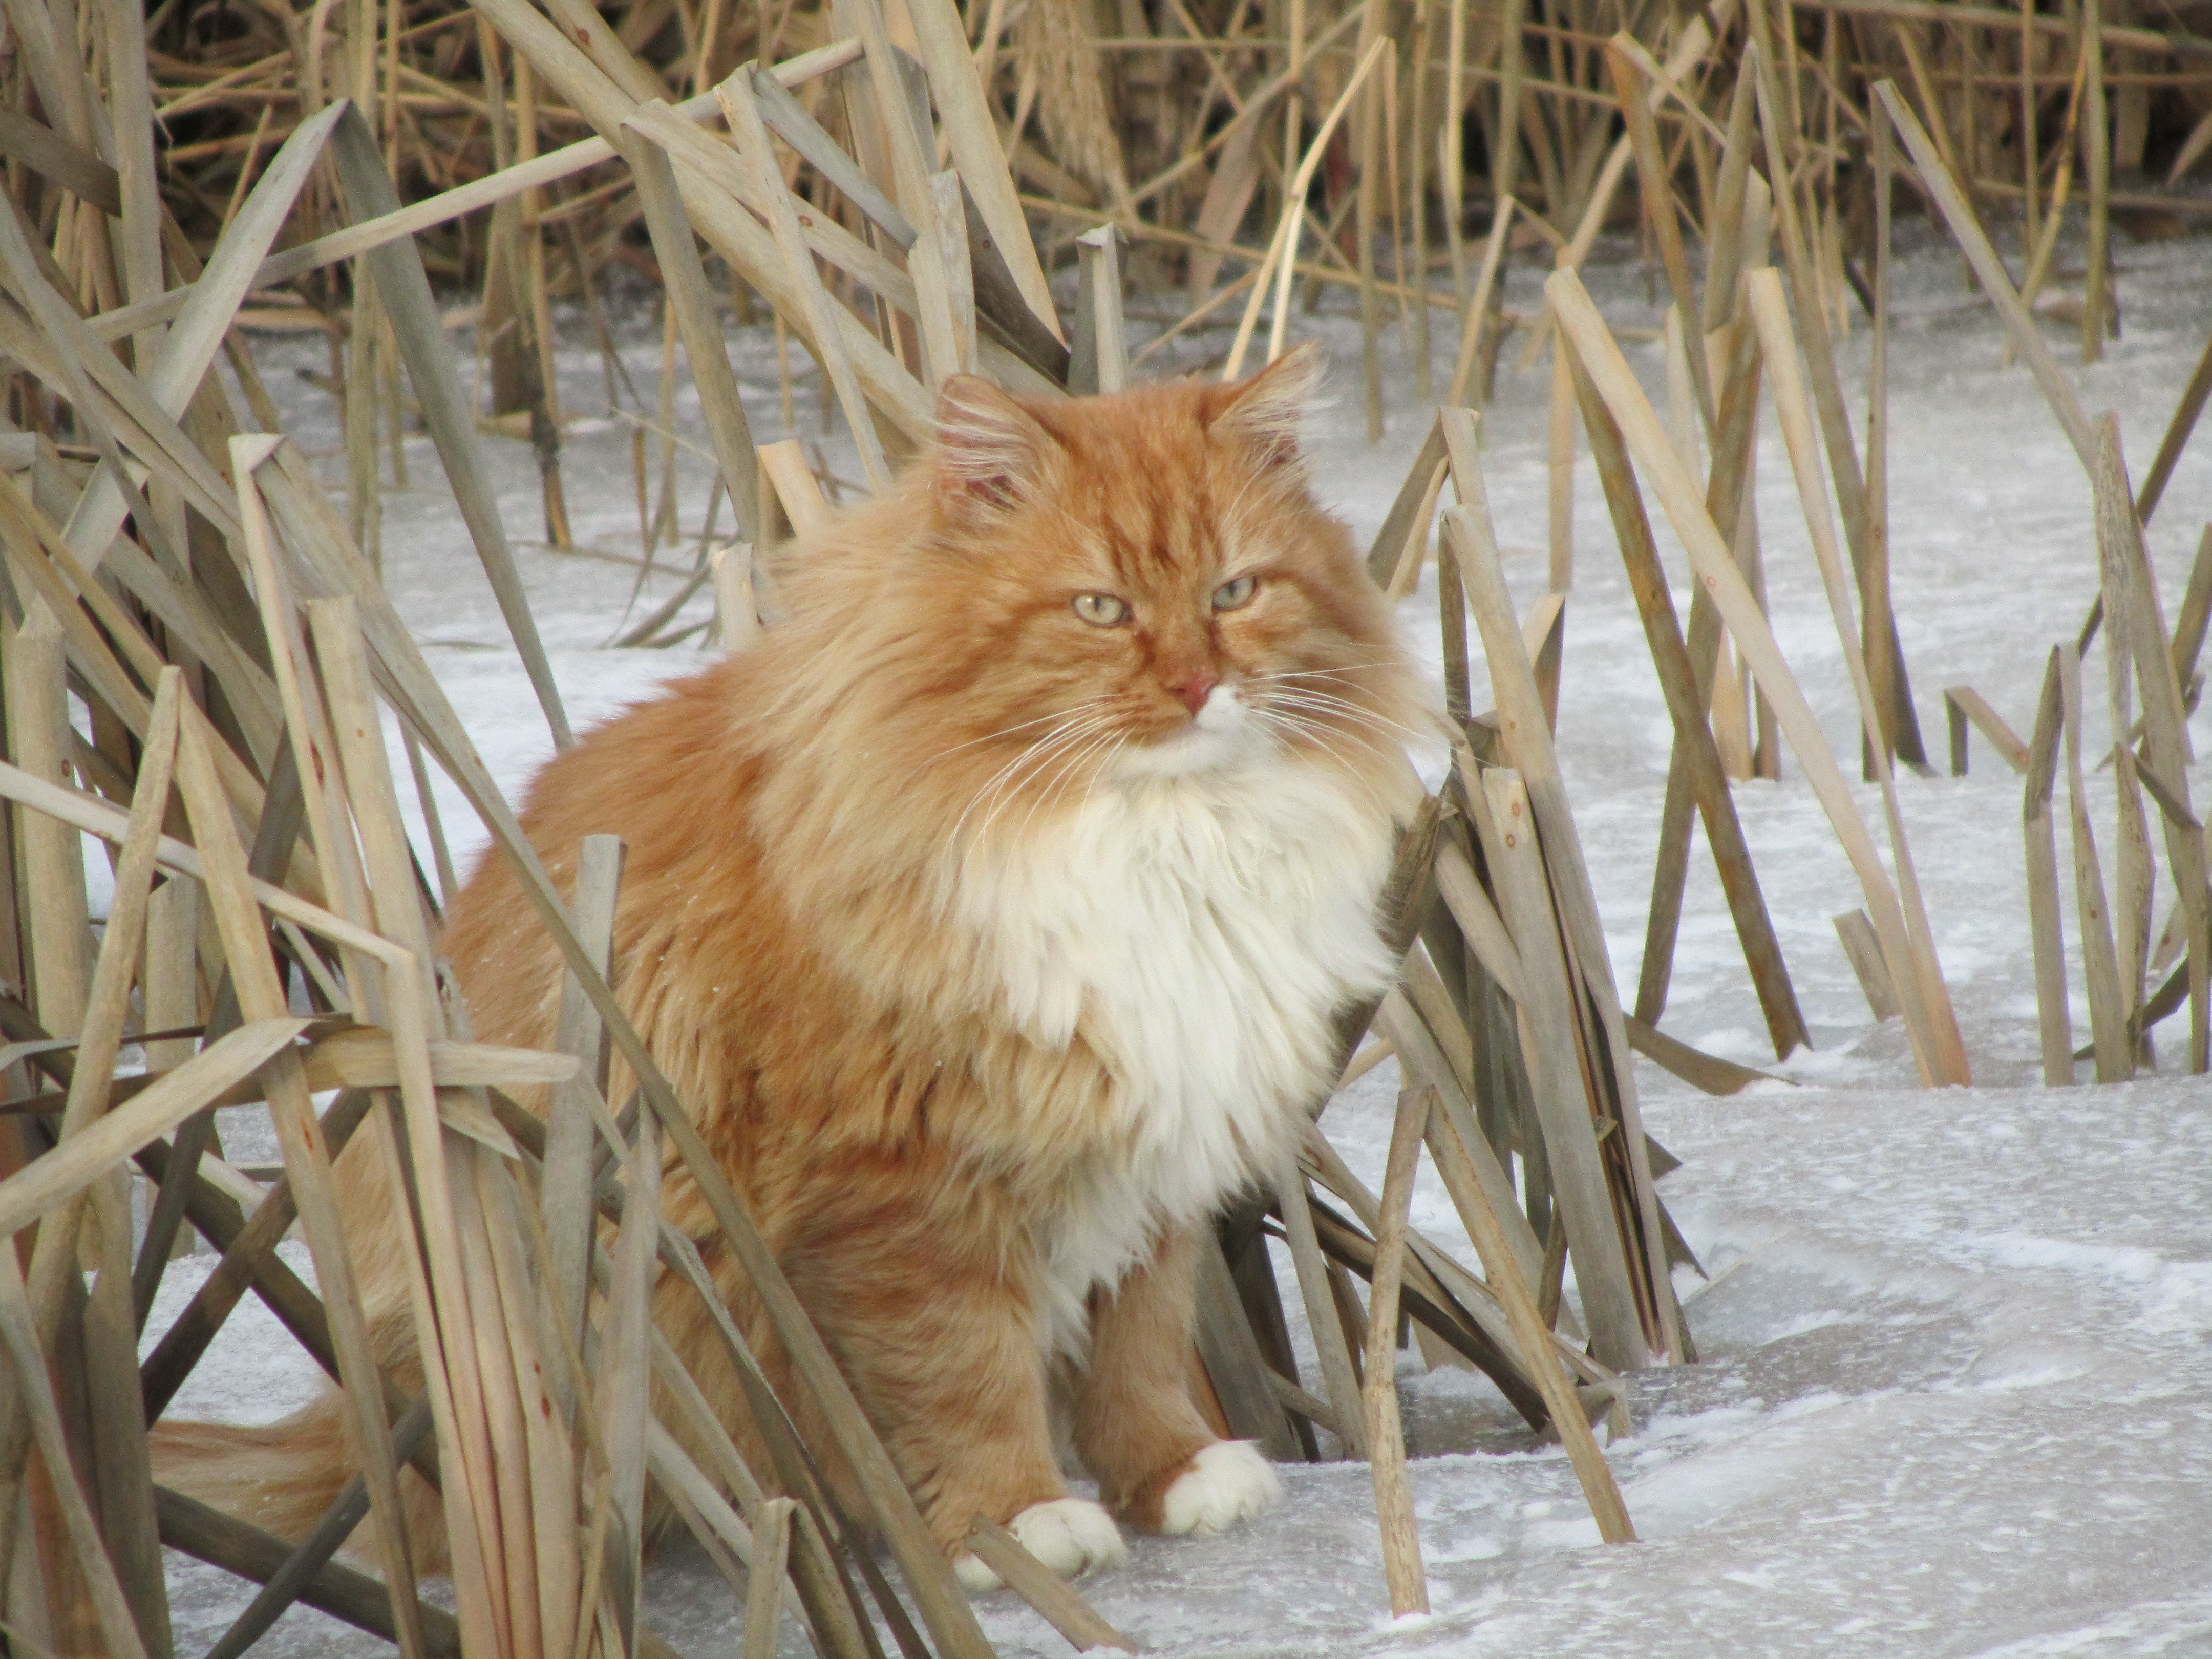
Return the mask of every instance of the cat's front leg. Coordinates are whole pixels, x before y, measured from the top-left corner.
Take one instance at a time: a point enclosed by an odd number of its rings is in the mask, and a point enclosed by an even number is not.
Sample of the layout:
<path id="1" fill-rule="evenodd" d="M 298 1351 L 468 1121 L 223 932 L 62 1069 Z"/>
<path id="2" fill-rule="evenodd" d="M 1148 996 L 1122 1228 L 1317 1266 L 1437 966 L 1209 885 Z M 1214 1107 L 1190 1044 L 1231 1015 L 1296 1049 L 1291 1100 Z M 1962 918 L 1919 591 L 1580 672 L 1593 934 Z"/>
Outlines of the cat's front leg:
<path id="1" fill-rule="evenodd" d="M 799 1292 L 834 1348 L 963 1584 L 975 1591 L 997 1588 L 1000 1578 L 964 1546 L 977 1516 L 1004 1524 L 1037 1559 L 1066 1577 L 1122 1563 L 1127 1550 L 1112 1516 L 1099 1504 L 1068 1495 L 1053 1448 L 1026 1240 L 1002 1237 L 990 1224 L 988 1202 L 955 1202 L 942 1189 L 902 1200 L 877 1190 L 867 1215 L 846 1217 L 788 1264 Z"/>
<path id="2" fill-rule="evenodd" d="M 1281 1501 L 1281 1486 L 1266 1460 L 1249 1443 L 1219 1440 L 1196 1407 L 1190 1389 L 1198 1234 L 1185 1230 L 1164 1237 L 1150 1261 L 1132 1271 L 1110 1295 L 1094 1296 L 1090 1363 L 1077 1392 L 1074 1436 L 1077 1450 L 1100 1484 L 1102 1498 L 1121 1520 L 1145 1531 L 1208 1534 L 1255 1517 Z"/>

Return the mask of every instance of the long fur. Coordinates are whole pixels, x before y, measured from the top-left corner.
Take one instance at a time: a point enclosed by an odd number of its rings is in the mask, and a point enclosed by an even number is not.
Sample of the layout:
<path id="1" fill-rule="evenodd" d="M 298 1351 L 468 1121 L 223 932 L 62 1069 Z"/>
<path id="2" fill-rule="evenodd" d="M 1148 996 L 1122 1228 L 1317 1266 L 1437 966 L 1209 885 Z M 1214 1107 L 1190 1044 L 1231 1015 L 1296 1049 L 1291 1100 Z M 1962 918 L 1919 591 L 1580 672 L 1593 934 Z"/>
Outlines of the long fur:
<path id="1" fill-rule="evenodd" d="M 788 614 L 759 643 L 602 726 L 539 774 L 522 822 L 563 886 L 584 835 L 616 832 L 629 846 L 616 937 L 616 988 L 842 1363 L 943 1543 L 957 1556 L 973 1516 L 1065 1516 L 1047 1399 L 1054 1375 L 1073 1376 L 1073 1443 L 1120 1519 L 1139 1527 L 1212 1528 L 1253 1511 L 1273 1488 L 1264 1468 L 1219 1454 L 1188 1385 L 1195 1238 L 1222 1200 L 1286 1158 L 1328 1072 L 1329 1017 L 1392 972 L 1373 925 L 1403 772 L 1399 736 L 1422 717 L 1415 682 L 1345 528 L 1313 502 L 1294 446 L 1312 366 L 1295 357 L 1237 386 L 1176 385 L 1053 405 L 1018 402 L 977 380 L 947 387 L 938 442 L 892 490 L 792 548 L 775 575 Z M 556 1014 L 560 964 L 502 863 L 487 855 L 455 906 L 445 941 L 482 1039 L 544 1046 Z M 329 1401 L 271 1430 L 167 1431 L 164 1474 L 197 1490 L 250 1495 L 258 1516 L 296 1536 L 348 1472 Z M 416 1376 L 392 1196 L 366 1148 L 339 1163 L 366 1304 L 383 1356 L 404 1379 Z M 740 1443 L 756 1445 L 737 1382 L 691 1293 L 664 1282 L 655 1316 Z M 826 1444 L 742 1275 L 710 1246 L 716 1282 L 813 1444 Z M 664 1193 L 671 1218 L 703 1241 L 712 1219 L 680 1171 Z"/>

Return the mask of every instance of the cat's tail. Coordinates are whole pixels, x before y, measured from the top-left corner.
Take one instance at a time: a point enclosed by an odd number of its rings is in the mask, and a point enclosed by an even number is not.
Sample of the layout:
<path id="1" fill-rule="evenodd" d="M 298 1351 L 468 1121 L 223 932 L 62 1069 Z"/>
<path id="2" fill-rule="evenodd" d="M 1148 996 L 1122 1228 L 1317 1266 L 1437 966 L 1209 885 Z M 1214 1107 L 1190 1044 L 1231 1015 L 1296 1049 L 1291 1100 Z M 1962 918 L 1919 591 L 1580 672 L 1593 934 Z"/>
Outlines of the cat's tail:
<path id="1" fill-rule="evenodd" d="M 153 1425 L 149 1446 L 155 1481 L 293 1544 L 307 1537 L 356 1472 L 341 1395 L 328 1389 L 313 1402 L 277 1423 L 253 1426 L 168 1419 Z M 418 1475 L 403 1470 L 400 1483 L 413 1564 L 417 1571 L 441 1572 L 447 1570 L 444 1519 L 437 1496 Z M 356 1527 L 347 1548 L 362 1555 L 374 1549 L 374 1531 Z"/>

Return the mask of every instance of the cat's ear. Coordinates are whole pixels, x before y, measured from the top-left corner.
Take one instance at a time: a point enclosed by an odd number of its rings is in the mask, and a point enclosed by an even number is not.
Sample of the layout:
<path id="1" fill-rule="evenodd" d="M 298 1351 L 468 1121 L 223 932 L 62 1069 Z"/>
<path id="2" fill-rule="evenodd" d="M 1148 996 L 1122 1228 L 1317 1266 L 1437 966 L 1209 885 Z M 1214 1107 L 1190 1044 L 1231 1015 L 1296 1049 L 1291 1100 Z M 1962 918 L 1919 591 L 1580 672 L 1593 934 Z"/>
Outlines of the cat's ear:
<path id="1" fill-rule="evenodd" d="M 1299 459 L 1298 436 L 1326 365 L 1318 343 L 1308 342 L 1244 380 L 1222 389 L 1210 424 L 1213 431 L 1251 443 L 1270 465 L 1294 465 Z"/>
<path id="2" fill-rule="evenodd" d="M 941 391 L 936 411 L 938 488 L 946 501 L 969 507 L 1005 507 L 1022 499 L 1056 441 L 1039 422 L 1000 387 L 977 375 L 962 374 L 949 378 Z"/>

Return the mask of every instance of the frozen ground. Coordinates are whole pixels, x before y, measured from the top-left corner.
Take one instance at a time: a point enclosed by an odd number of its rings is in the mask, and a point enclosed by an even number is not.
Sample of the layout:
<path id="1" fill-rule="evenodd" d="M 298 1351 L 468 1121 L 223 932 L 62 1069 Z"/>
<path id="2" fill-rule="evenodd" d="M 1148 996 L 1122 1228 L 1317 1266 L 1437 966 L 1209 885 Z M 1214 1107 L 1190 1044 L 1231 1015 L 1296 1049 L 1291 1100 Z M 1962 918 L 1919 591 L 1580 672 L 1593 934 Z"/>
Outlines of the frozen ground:
<path id="1" fill-rule="evenodd" d="M 1608 1452 L 1644 1543 L 1600 1546 L 1563 1456 L 1516 1435 L 1495 1393 L 1455 1371 L 1401 1376 L 1419 1457 L 1413 1470 L 1435 1616 L 1389 1625 L 1366 1470 L 1348 1463 L 1288 1469 L 1286 1507 L 1246 1533 L 1207 1541 L 1138 1541 L 1130 1566 L 1085 1586 L 1102 1613 L 1155 1650 L 1175 1654 L 2131 1656 L 2212 1651 L 2212 1086 L 2171 1073 L 2179 1031 L 2165 1028 L 2166 1074 L 2122 1087 L 2039 1087 L 2015 778 L 1977 740 L 1971 775 L 1899 781 L 1915 858 L 1979 1088 L 1920 1091 L 1899 1026 L 1873 1024 L 1828 920 L 1862 900 L 1797 763 L 1735 795 L 1815 1047 L 1775 1067 L 1708 863 L 1696 860 L 1665 1028 L 1687 1041 L 1795 1079 L 1716 1101 L 1641 1066 L 1646 1124 L 1685 1164 L 1661 1188 L 1713 1281 L 1682 1283 L 1703 1363 L 1638 1378 L 1633 1434 Z M 1942 758 L 1942 686 L 1971 684 L 2025 732 L 2049 645 L 2078 629 L 2097 580 L 2087 482 L 2023 369 L 1999 370 L 1995 317 L 1961 285 L 1960 261 L 1919 233 L 1902 272 L 1893 369 L 1892 537 L 1899 620 L 1929 750 Z M 1620 982 L 1635 983 L 1669 734 L 1593 477 L 1577 473 L 1577 549 L 1559 725 L 1562 756 Z M 517 787 L 550 744 L 425 442 L 409 446 L 415 489 L 386 497 L 386 580 L 495 772 Z M 2115 409 L 2140 477 L 2212 321 L 2212 241 L 2122 244 L 2126 334 L 2093 369 L 2052 335 L 2088 410 Z M 633 569 L 525 547 L 525 574 L 573 716 L 588 721 L 697 660 L 692 651 L 610 651 Z M 1759 504 L 1776 632 L 1852 773 L 1856 714 L 1772 423 L 1763 436 Z M 1340 368 L 1312 442 L 1322 495 L 1370 535 L 1425 424 L 1400 362 L 1386 441 L 1363 441 L 1354 331 L 1323 318 Z M 1504 372 L 1486 428 L 1486 474 L 1510 580 L 1524 605 L 1544 581 L 1547 374 Z M 247 1309 L 182 1411 L 260 1419 L 281 1413 L 310 1382 L 283 1334 Z M 578 540 L 619 560 L 637 549 L 628 428 L 606 421 L 571 434 L 566 471 Z M 653 1572 L 652 1619 L 689 1656 L 734 1650 L 738 1616 L 702 1559 L 672 1549 Z M 2212 505 L 2212 434 L 2201 434 L 2168 489 L 2149 536 L 2169 615 Z M 1356 1169 L 1378 1180 L 1395 1079 L 1387 1065 L 1333 1104 L 1324 1123 Z M 313 451 L 336 441 L 327 399 L 292 382 L 323 354 L 276 341 L 264 356 L 296 438 Z M 179 1650 L 193 1651 L 243 1601 L 218 1574 L 178 1564 Z M 1654 324 L 1643 273 L 1623 252 L 1589 278 L 1616 324 Z M 1028 1610 L 1002 1594 L 980 1603 L 990 1635 L 1010 1654 L 1066 1650 Z M 511 534 L 538 533 L 535 476 L 520 446 L 492 442 Z M 756 338 L 732 342 L 762 441 L 783 435 L 768 349 Z M 290 1653 L 356 1651 L 350 1632 L 295 1612 L 273 1640 Z M 571 410 L 603 407 L 598 363 L 583 349 L 562 359 Z M 1415 1221 L 1464 1251 L 1443 1193 L 1423 1186 Z M 1403 607 L 1409 633 L 1434 659 L 1435 598 L 1426 588 Z M 1864 329 L 1842 345 L 1845 381 L 1863 433 Z M 656 371 L 659 329 L 641 323 L 624 355 L 641 386 Z M 684 525 L 696 532 L 705 495 L 702 466 L 684 457 Z M 797 398 L 802 436 L 819 432 L 811 376 Z M 1658 387 L 1657 349 L 1630 345 L 1631 361 Z M 2096 659 L 2087 677 L 2091 726 L 2102 730 Z M 1534 307 L 1534 278 L 1522 275 L 1508 301 Z M 1679 586 L 1686 568 L 1662 526 L 1662 550 Z M 1438 327 L 1439 385 L 1455 340 Z M 255 1157 L 240 1121 L 233 1156 Z"/>

